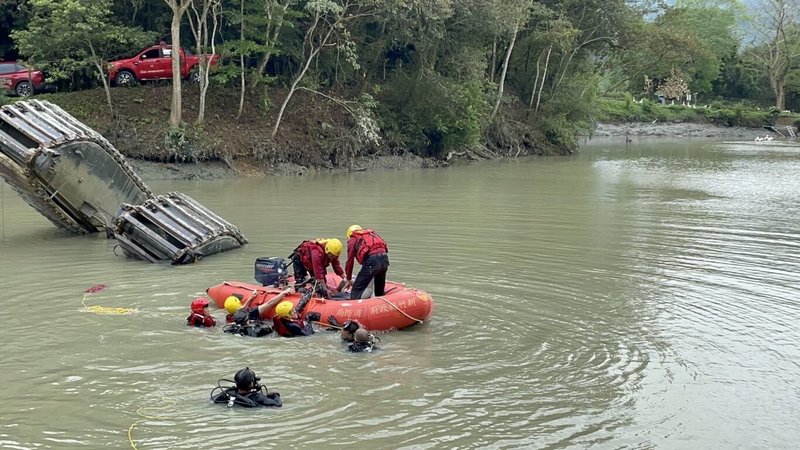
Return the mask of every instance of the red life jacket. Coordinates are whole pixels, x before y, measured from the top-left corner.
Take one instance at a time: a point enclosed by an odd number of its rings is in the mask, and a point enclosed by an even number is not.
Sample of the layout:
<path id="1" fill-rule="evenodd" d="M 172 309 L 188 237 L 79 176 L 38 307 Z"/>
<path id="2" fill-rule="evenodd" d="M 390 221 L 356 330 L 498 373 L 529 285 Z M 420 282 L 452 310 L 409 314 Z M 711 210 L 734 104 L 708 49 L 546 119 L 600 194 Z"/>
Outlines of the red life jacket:
<path id="1" fill-rule="evenodd" d="M 325 246 L 321 243 L 316 240 L 305 240 L 297 247 L 296 252 L 300 259 L 300 260 L 307 270 L 313 271 L 313 265 L 311 253 L 314 246 L 321 248 L 321 253 L 325 256 Z"/>
<path id="2" fill-rule="evenodd" d="M 201 314 L 196 313 L 192 313 L 187 319 L 187 325 L 199 327 L 212 327 L 216 325 L 216 322 L 214 318 L 209 316 L 207 317 Z"/>
<path id="3" fill-rule="evenodd" d="M 286 337 L 291 337 L 293 335 L 286 326 L 283 318 L 276 315 L 273 319 L 273 329 L 278 335 Z"/>
<path id="4" fill-rule="evenodd" d="M 355 247 L 356 251 L 355 259 L 362 265 L 366 256 L 373 254 L 388 253 L 388 247 L 385 241 L 372 229 L 355 230 L 352 234 L 356 239 Z"/>

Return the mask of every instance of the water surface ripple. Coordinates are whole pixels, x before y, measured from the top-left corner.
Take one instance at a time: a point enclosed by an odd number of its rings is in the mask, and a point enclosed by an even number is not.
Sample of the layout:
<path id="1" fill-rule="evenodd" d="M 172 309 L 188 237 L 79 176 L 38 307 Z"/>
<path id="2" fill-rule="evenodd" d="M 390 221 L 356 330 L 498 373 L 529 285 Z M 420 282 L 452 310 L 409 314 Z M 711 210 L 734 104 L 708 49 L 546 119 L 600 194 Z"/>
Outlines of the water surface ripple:
<path id="1" fill-rule="evenodd" d="M 0 277 L 4 294 L 4 369 L 0 374 L 8 400 L 0 406 L 0 448 L 129 448 L 128 431 L 139 448 L 294 448 L 349 447 L 410 449 L 451 448 L 794 448 L 798 439 L 798 378 L 800 237 L 798 183 L 800 148 L 794 145 L 690 141 L 640 142 L 627 146 L 595 140 L 574 157 L 491 162 L 446 169 L 309 177 L 151 183 L 156 192 L 183 191 L 238 225 L 251 241 L 245 248 L 210 257 L 192 266 L 158 266 L 114 256 L 114 243 L 100 236 L 66 237 L 3 187 Z M 340 235 L 352 223 L 375 227 L 390 242 L 390 278 L 430 291 L 437 303 L 434 318 L 424 326 L 380 335 L 384 348 L 373 354 L 348 354 L 335 335 L 323 332 L 307 339 L 248 339 L 184 326 L 190 300 L 223 279 L 250 281 L 256 256 L 286 256 L 302 238 Z M 229 409 L 207 401 L 212 386 L 246 365 L 256 370 L 269 388 L 281 392 L 286 406 L 276 410 Z M 129 315 L 99 315 L 84 308 L 84 304 L 136 309 Z M 109 287 L 85 298 L 82 291 L 101 282 Z"/>

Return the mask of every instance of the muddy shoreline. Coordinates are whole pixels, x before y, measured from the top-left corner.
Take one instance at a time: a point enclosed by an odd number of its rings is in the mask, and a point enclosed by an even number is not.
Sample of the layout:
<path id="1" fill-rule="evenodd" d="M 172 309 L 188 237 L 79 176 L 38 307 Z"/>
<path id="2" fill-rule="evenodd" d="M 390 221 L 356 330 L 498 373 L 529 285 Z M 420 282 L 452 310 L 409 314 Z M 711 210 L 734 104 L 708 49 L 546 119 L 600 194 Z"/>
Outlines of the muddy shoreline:
<path id="1" fill-rule="evenodd" d="M 727 127 L 710 124 L 694 123 L 656 123 L 599 123 L 590 137 L 667 137 L 671 138 L 690 137 L 719 138 L 732 138 L 753 139 L 757 136 L 764 136 L 771 133 L 767 130 L 762 128 L 734 127 Z"/>
<path id="2" fill-rule="evenodd" d="M 400 155 L 379 155 L 357 158 L 344 168 L 322 167 L 309 167 L 288 163 L 273 164 L 266 166 L 238 160 L 231 164 L 218 161 L 198 163 L 163 163 L 134 159 L 128 159 L 136 171 L 144 181 L 167 180 L 201 180 L 233 177 L 274 175 L 293 176 L 302 176 L 318 173 L 342 173 L 381 170 L 403 170 L 421 168 L 443 167 L 451 163 L 459 163 L 458 159 L 448 162 L 431 159 L 426 159 L 410 153 Z M 752 139 L 769 134 L 767 130 L 760 128 L 724 127 L 708 124 L 686 123 L 625 123 L 621 124 L 598 124 L 594 132 L 585 138 L 612 138 L 629 139 L 634 137 L 641 138 L 683 138 L 687 137 L 710 138 Z"/>
<path id="3" fill-rule="evenodd" d="M 405 170 L 419 168 L 429 168 L 446 166 L 447 162 L 425 159 L 410 153 L 400 155 L 387 155 L 357 158 L 347 167 L 342 168 L 324 167 L 310 167 L 289 163 L 279 163 L 266 166 L 248 161 L 234 161 L 231 165 L 221 161 L 210 161 L 198 163 L 165 163 L 129 158 L 128 160 L 138 175 L 145 181 L 168 180 L 203 180 L 229 177 L 281 175 L 286 176 L 303 176 L 319 173 L 344 173 L 381 170 Z"/>

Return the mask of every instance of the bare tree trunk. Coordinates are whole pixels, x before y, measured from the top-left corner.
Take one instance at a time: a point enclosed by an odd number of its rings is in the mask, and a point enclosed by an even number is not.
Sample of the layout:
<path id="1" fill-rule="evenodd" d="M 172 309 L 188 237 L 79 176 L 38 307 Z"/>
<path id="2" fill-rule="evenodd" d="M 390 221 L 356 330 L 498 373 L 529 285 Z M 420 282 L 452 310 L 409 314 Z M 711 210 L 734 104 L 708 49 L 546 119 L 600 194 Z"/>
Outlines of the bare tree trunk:
<path id="1" fill-rule="evenodd" d="M 109 108 L 110 113 L 112 118 L 116 118 L 116 112 L 114 109 L 111 95 L 110 84 L 105 74 L 103 65 L 95 61 L 95 66 L 98 70 L 100 74 L 101 79 L 106 96 L 107 101 Z"/>
<path id="2" fill-rule="evenodd" d="M 246 91 L 245 78 L 244 56 L 242 53 L 240 56 L 240 75 L 241 79 L 240 94 L 239 104 L 236 119 L 238 120 L 241 116 L 243 109 L 244 100 Z M 244 20 L 241 20 L 240 25 L 240 39 L 244 42 Z M 245 1 L 242 0 L 240 8 L 240 17 L 244 18 L 244 5 Z"/>
<path id="3" fill-rule="evenodd" d="M 493 83 L 496 69 L 497 44 L 497 36 L 496 34 L 493 41 L 492 52 L 490 71 L 490 82 Z"/>
<path id="4" fill-rule="evenodd" d="M 204 51 L 207 44 L 208 37 L 207 26 L 207 17 L 210 0 L 202 0 L 202 11 L 198 12 L 193 1 L 191 4 L 191 9 L 197 22 L 192 21 L 192 14 L 188 15 L 192 33 L 194 35 L 196 47 L 195 51 L 199 58 L 198 68 L 200 77 L 199 84 L 199 96 L 198 115 L 195 122 L 197 124 L 202 124 L 204 117 L 205 100 L 203 96 L 204 89 L 204 82 L 208 82 L 205 76 L 206 64 L 205 65 L 206 55 Z"/>
<path id="5" fill-rule="evenodd" d="M 550 56 L 552 51 L 552 46 L 548 48 L 547 55 L 545 61 L 545 65 L 543 71 L 541 80 L 539 84 L 539 90 L 536 103 L 536 106 L 534 110 L 534 114 L 538 113 L 539 108 L 541 100 L 541 96 L 547 74 Z"/>
<path id="6" fill-rule="evenodd" d="M 181 73 L 180 48 L 180 32 L 181 18 L 193 0 L 165 0 L 173 13 L 171 24 L 172 54 L 172 80 L 173 84 L 171 105 L 170 124 L 171 127 L 176 127 L 180 125 L 182 118 Z"/>
<path id="7" fill-rule="evenodd" d="M 534 101 L 535 100 L 538 87 L 540 70 L 540 66 L 541 60 L 544 54 L 544 50 L 543 49 L 537 58 L 536 65 L 536 72 L 534 85 L 532 90 L 531 95 L 529 102 L 529 110 L 532 110 Z"/>
<path id="8" fill-rule="evenodd" d="M 785 111 L 785 80 L 778 80 L 776 86 L 775 90 L 776 100 L 776 106 L 779 111 Z"/>
<path id="9" fill-rule="evenodd" d="M 302 69 L 294 79 L 287 95 L 282 104 L 275 122 L 271 135 L 273 139 L 276 135 L 278 130 L 287 105 L 298 85 L 308 70 L 311 64 L 321 49 L 325 46 L 333 31 L 336 24 L 332 25 L 324 37 L 319 43 L 317 47 L 314 47 L 313 38 L 312 38 L 320 19 L 319 13 L 314 18 L 313 22 L 306 34 L 304 41 L 308 43 L 310 50 L 309 54 Z"/>
<path id="10" fill-rule="evenodd" d="M 220 0 L 202 0 L 202 10 L 198 14 L 193 2 L 191 5 L 196 21 L 191 28 L 195 38 L 196 44 L 196 51 L 199 58 L 198 71 L 199 69 L 199 98 L 198 115 L 195 123 L 199 125 L 204 122 L 204 116 L 206 105 L 206 96 L 209 84 L 209 74 L 215 52 L 214 36 L 217 30 L 218 22 L 219 10 L 221 6 Z M 212 16 L 212 28 L 209 34 L 208 17 L 209 11 Z M 210 40 L 211 54 L 210 58 L 206 51 L 209 45 L 209 38 Z M 189 15 L 190 24 L 193 16 Z"/>
<path id="11" fill-rule="evenodd" d="M 275 19 L 277 23 L 273 25 L 274 27 L 267 43 L 270 46 L 274 46 L 278 39 L 283 23 L 283 19 L 291 1 L 287 1 L 283 6 L 283 11 L 279 18 Z M 268 63 L 271 58 L 272 52 L 267 52 L 267 53 L 259 63 L 257 69 L 257 77 L 253 80 L 252 87 L 257 87 L 260 82 L 261 77 L 265 71 Z M 270 12 L 268 19 L 269 19 L 270 23 L 274 20 Z"/>
<path id="12" fill-rule="evenodd" d="M 514 28 L 510 42 L 504 59 L 502 71 L 498 83 L 498 96 L 490 118 L 494 119 L 501 103 L 504 91 L 504 84 L 509 64 L 510 59 L 515 43 L 520 24 L 516 24 Z"/>
<path id="13" fill-rule="evenodd" d="M 211 51 L 211 57 L 201 61 L 201 85 L 199 113 L 197 123 L 203 123 L 206 104 L 207 91 L 210 83 L 209 78 L 211 66 L 213 62 L 213 58 L 216 53 L 215 41 L 214 37 L 218 29 L 221 4 L 221 0 L 212 0 L 212 23 L 213 23 L 210 35 Z"/>
<path id="14" fill-rule="evenodd" d="M 172 47 L 172 79 L 173 85 L 171 106 L 170 123 L 171 127 L 176 127 L 181 123 L 182 117 L 181 73 L 180 66 L 180 16 L 174 15 L 171 25 Z"/>
<path id="15" fill-rule="evenodd" d="M 305 75 L 311 65 L 316 59 L 321 50 L 328 45 L 329 40 L 335 31 L 342 28 L 344 22 L 352 20 L 372 14 L 372 12 L 353 13 L 348 11 L 348 6 L 359 4 L 345 1 L 340 11 L 337 11 L 335 16 L 329 17 L 323 17 L 323 13 L 317 11 L 314 15 L 313 20 L 305 35 L 303 43 L 303 54 L 305 62 L 301 70 L 294 79 L 287 94 L 281 106 L 270 137 L 275 137 L 279 128 L 283 115 L 288 104 L 295 91 L 298 89 L 298 85 Z M 316 30 L 321 20 L 327 26 L 327 30 L 315 37 Z M 306 46 L 308 46 L 308 53 L 306 57 Z"/>
<path id="16" fill-rule="evenodd" d="M 110 88 L 110 84 L 106 75 L 104 64 L 101 58 L 98 58 L 94 48 L 90 40 L 88 44 L 90 50 L 93 58 L 93 62 L 98 71 L 99 72 L 106 96 L 107 101 L 111 117 L 115 119 L 116 115 L 113 105 Z M 33 86 L 32 81 L 30 86 Z"/>

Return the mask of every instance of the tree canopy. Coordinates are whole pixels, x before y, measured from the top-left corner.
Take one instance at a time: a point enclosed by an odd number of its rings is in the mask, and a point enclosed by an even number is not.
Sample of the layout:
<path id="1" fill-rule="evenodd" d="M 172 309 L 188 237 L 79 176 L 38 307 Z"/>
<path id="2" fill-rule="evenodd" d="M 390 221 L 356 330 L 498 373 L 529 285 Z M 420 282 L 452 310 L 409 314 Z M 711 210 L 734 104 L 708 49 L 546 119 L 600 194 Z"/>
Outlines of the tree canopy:
<path id="1" fill-rule="evenodd" d="M 244 96 L 256 89 L 284 89 L 289 94 L 274 99 L 278 120 L 267 125 L 279 134 L 281 116 L 297 91 L 334 100 L 353 116 L 353 125 L 369 123 L 381 129 L 390 144 L 410 148 L 419 153 L 438 154 L 462 146 L 472 146 L 491 134 L 500 142 L 507 124 L 520 123 L 559 146 L 573 145 L 563 131 L 591 123 L 594 103 L 599 96 L 655 92 L 660 84 L 672 92 L 679 78 L 682 90 L 709 96 L 746 99 L 755 103 L 784 105 L 784 97 L 799 90 L 800 83 L 793 70 L 800 62 L 800 27 L 794 7 L 800 0 L 765 0 L 761 9 L 749 11 L 737 0 L 678 0 L 669 5 L 657 0 L 233 0 L 217 2 L 220 11 L 205 18 L 219 22 L 205 27 L 211 34 L 198 43 L 199 16 L 182 14 L 190 6 L 200 12 L 208 0 L 11 0 L 0 4 L 0 21 L 12 29 L 13 48 L 0 35 L 0 49 L 46 68 L 51 78 L 67 78 L 91 66 L 95 75 L 103 74 L 103 62 L 122 53 L 132 54 L 148 41 L 179 39 L 183 47 L 207 53 L 212 43 L 223 55 L 222 75 L 212 80 L 236 89 Z M 173 101 L 173 126 L 180 121 L 180 101 Z M 751 24 L 759 33 L 747 33 L 743 24 Z"/>

